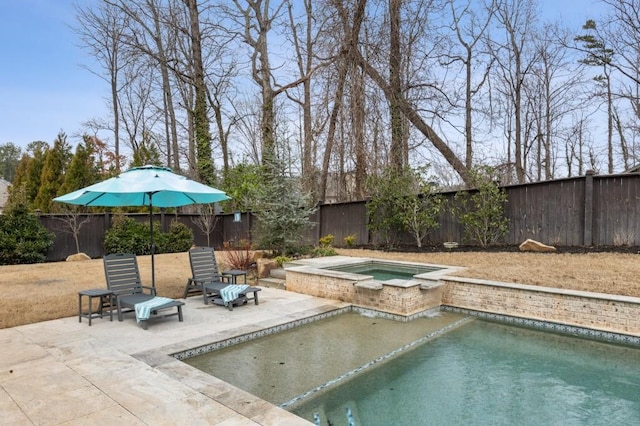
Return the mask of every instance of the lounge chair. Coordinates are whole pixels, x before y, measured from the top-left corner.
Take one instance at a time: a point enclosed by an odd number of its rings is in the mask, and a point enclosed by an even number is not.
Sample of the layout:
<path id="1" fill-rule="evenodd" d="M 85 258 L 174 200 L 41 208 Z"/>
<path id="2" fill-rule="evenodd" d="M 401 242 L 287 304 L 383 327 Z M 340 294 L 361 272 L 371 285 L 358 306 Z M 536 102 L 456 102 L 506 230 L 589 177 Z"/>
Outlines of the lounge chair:
<path id="1" fill-rule="evenodd" d="M 197 293 L 202 293 L 204 303 L 208 304 L 210 300 L 214 303 L 226 306 L 229 310 L 233 310 L 233 306 L 247 303 L 248 300 L 254 300 L 255 304 L 259 305 L 258 292 L 262 290 L 256 287 L 244 286 L 239 286 L 231 284 L 224 275 L 219 272 L 215 255 L 214 249 L 210 247 L 195 247 L 189 250 L 189 255 L 192 277 L 188 279 L 183 296 L 184 299 L 190 294 Z M 252 293 L 254 297 L 247 297 L 248 293 Z M 230 300 L 231 296 L 235 296 Z"/>
<path id="2" fill-rule="evenodd" d="M 119 253 L 106 255 L 104 261 L 105 275 L 108 289 L 114 292 L 119 322 L 123 320 L 123 313 L 135 311 L 137 320 L 146 331 L 148 324 L 148 320 L 153 313 L 153 318 L 162 318 L 178 315 L 180 323 L 183 321 L 182 308 L 184 302 L 157 296 L 155 288 L 142 285 L 136 256 L 132 254 L 125 254 Z M 166 313 L 161 315 L 159 311 L 166 311 L 177 307 L 177 312 Z"/>

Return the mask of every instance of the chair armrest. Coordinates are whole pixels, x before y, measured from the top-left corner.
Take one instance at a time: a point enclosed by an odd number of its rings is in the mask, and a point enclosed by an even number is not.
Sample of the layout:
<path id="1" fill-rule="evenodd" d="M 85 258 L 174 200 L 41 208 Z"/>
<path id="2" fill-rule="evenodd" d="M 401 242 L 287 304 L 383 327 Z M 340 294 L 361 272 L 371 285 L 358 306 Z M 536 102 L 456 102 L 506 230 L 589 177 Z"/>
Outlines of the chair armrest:
<path id="1" fill-rule="evenodd" d="M 156 296 L 156 289 L 154 287 L 146 286 L 141 286 L 143 290 L 143 294 L 145 289 L 148 290 L 149 294 Z"/>
<path id="2" fill-rule="evenodd" d="M 225 281 L 209 280 L 196 280 L 192 278 L 190 278 L 189 281 L 194 284 L 196 285 L 217 284 L 227 284 L 229 283 Z"/>

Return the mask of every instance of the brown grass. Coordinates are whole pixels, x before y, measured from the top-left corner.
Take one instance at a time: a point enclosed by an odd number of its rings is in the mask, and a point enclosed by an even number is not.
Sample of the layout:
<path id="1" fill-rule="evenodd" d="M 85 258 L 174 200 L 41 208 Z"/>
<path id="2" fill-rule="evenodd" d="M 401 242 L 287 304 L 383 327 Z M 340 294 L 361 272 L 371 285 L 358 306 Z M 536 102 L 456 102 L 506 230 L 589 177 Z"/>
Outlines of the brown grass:
<path id="1" fill-rule="evenodd" d="M 461 276 L 552 287 L 640 297 L 640 272 L 639 255 L 610 253 L 566 254 L 452 252 L 448 253 L 391 253 L 366 250 L 354 250 L 338 249 L 339 254 L 363 257 L 370 257 L 467 267 L 457 275 Z M 2 293 L 0 300 L 0 329 L 47 320 L 77 315 L 78 290 L 105 287 L 103 264 L 101 259 L 87 261 L 5 266 L 0 266 L 0 286 Z M 190 272 L 188 257 L 186 253 L 156 255 L 155 259 L 156 271 L 156 285 L 159 295 L 177 298 L 181 296 Z M 149 256 L 140 256 L 138 260 L 143 282 L 148 286 L 151 281 L 151 262 Z M 225 252 L 219 251 L 217 257 L 220 262 L 225 263 Z"/>

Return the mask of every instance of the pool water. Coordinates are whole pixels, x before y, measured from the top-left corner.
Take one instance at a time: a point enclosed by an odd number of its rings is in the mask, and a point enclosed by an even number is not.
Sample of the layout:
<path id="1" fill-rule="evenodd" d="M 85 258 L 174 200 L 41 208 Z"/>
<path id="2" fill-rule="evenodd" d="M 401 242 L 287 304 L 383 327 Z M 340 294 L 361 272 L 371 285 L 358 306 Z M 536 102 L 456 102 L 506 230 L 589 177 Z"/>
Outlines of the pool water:
<path id="1" fill-rule="evenodd" d="M 389 319 L 366 316 L 351 312 L 318 321 L 302 326 L 184 360 L 184 362 L 277 405 L 283 404 L 310 390 L 322 385 L 371 361 L 395 350 L 428 334 L 452 325 L 464 318 L 461 314 L 441 312 L 432 317 L 418 318 L 410 322 L 403 323 Z"/>
<path id="2" fill-rule="evenodd" d="M 316 417 L 324 424 L 347 425 L 347 409 L 357 425 L 624 425 L 637 424 L 640 417 L 640 350 L 488 322 L 473 320 L 347 381 L 304 400 L 291 407 L 290 411 L 313 422 Z"/>
<path id="3" fill-rule="evenodd" d="M 410 280 L 416 275 L 437 271 L 443 269 L 438 267 L 403 265 L 403 264 L 379 262 L 371 261 L 373 262 L 359 263 L 335 266 L 324 268 L 331 270 L 370 276 L 379 281 L 387 281 L 393 279 L 397 279 Z"/>

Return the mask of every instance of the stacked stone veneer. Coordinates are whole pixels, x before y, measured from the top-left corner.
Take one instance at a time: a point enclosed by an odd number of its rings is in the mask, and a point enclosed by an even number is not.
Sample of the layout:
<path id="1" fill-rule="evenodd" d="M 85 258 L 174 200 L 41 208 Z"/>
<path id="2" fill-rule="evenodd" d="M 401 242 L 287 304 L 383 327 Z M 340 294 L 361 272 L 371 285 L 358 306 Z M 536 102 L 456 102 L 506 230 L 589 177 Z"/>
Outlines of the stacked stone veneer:
<path id="1" fill-rule="evenodd" d="M 362 276 L 326 270 L 317 270 L 307 267 L 294 267 L 286 271 L 286 286 L 288 290 L 325 298 L 340 300 L 354 305 L 399 315 L 409 316 L 444 305 L 468 310 L 543 321 L 627 335 L 640 336 L 640 298 L 568 290 L 441 275 L 431 280 L 410 280 L 400 285 L 383 284 Z"/>
<path id="2" fill-rule="evenodd" d="M 356 275 L 323 270 L 319 274 L 315 274 L 307 268 L 302 272 L 295 271 L 298 268 L 291 268 L 286 271 L 286 286 L 287 290 L 325 298 L 334 299 L 350 303 L 354 305 L 405 316 L 410 315 L 440 306 L 444 285 L 433 285 L 433 281 L 425 280 L 413 280 L 405 285 L 397 286 L 388 284 L 368 287 L 366 281 L 371 281 L 367 278 L 360 278 Z M 427 290 L 419 288 L 421 283 L 433 286 Z"/>
<path id="3" fill-rule="evenodd" d="M 442 304 L 477 311 L 494 313 L 589 328 L 599 330 L 640 336 L 640 298 L 593 293 L 544 287 L 494 282 L 492 281 L 453 277 L 441 277 L 446 284 L 442 296 Z"/>

